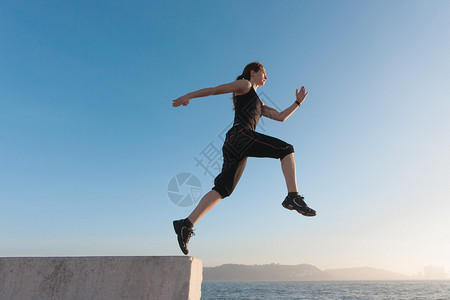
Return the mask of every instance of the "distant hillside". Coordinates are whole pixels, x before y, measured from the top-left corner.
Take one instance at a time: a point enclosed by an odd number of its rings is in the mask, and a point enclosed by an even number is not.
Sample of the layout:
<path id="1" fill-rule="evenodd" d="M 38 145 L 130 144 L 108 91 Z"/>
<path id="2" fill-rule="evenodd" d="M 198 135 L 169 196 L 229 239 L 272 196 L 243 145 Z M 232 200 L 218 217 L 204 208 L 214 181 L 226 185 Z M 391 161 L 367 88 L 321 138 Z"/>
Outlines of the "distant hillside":
<path id="1" fill-rule="evenodd" d="M 329 280 L 395 280 L 408 279 L 408 277 L 400 274 L 384 270 L 366 267 L 361 268 L 341 269 L 332 269 L 323 271 L 312 265 L 307 264 L 293 265 L 267 264 L 261 265 L 224 264 L 216 267 L 203 267 L 203 279 L 213 281 L 306 281 Z"/>
<path id="2" fill-rule="evenodd" d="M 401 280 L 408 279 L 409 277 L 401 274 L 385 270 L 372 268 L 368 267 L 361 267 L 359 268 L 333 269 L 322 271 L 329 275 L 332 280 Z"/>
<path id="3" fill-rule="evenodd" d="M 321 270 L 314 266 L 306 264 L 296 265 L 283 265 L 277 264 L 255 265 L 229 264 L 225 264 L 217 267 L 204 267 L 203 272 L 204 280 L 221 281 L 290 281 L 313 280 L 320 280 L 325 274 Z"/>

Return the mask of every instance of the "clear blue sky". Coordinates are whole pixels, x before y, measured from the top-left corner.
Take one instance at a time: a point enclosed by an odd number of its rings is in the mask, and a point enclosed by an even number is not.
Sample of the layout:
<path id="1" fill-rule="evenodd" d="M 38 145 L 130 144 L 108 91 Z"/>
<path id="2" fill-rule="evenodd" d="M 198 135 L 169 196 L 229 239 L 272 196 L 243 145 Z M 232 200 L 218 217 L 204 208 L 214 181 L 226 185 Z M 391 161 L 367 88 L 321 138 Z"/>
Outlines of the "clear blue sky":
<path id="1" fill-rule="evenodd" d="M 2 1 L 0 12 L 0 256 L 133 255 L 181 255 L 172 226 L 172 220 L 186 217 L 194 207 L 179 208 L 168 198 L 168 184 L 173 177 L 186 171 L 201 181 L 202 195 L 212 188 L 214 177 L 204 173 L 194 160 L 210 142 L 221 149 L 220 133 L 229 128 L 234 116 L 230 94 L 193 99 L 187 107 L 172 108 L 172 100 L 191 91 L 233 81 L 249 61 L 262 61 L 269 79 L 259 90 L 283 111 L 295 100 L 295 90 L 304 85 L 309 93 L 306 102 L 284 123 L 262 118 L 256 130 L 294 144 L 299 188 L 308 204 L 319 212 L 315 218 L 306 218 L 280 207 L 287 191 L 279 160 L 264 158 L 249 158 L 243 175 L 233 194 L 218 204 L 199 223 L 190 244 L 191 255 L 202 258 L 205 266 L 233 263 L 313 264 L 321 268 L 372 266 L 415 275 L 426 265 L 443 266 L 450 274 L 450 186 L 450 120 L 450 1 L 401 1 L 223 1 L 171 2 L 75 1 Z"/>

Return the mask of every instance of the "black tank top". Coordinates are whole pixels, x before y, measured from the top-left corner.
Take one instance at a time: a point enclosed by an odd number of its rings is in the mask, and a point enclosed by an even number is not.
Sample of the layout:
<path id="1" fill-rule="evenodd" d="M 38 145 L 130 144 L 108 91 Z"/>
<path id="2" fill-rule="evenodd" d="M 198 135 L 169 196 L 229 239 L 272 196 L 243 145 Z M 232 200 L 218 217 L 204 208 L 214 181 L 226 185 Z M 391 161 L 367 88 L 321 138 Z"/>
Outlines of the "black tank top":
<path id="1" fill-rule="evenodd" d="M 251 130 L 255 131 L 256 127 L 261 116 L 262 110 L 262 103 L 252 85 L 250 91 L 243 95 L 239 95 L 235 96 L 235 115 L 234 122 L 233 126 L 238 124 L 243 127 Z"/>

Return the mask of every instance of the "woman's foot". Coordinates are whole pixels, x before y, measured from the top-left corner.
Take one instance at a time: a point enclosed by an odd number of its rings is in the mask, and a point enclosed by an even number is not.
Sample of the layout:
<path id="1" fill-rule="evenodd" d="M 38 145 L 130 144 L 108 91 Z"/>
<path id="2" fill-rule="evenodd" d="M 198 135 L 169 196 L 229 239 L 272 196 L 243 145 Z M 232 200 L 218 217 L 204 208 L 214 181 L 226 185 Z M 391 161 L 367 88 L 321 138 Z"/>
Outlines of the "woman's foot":
<path id="1" fill-rule="evenodd" d="M 295 210 L 299 213 L 305 216 L 313 216 L 317 215 L 315 210 L 310 208 L 304 201 L 304 197 L 300 195 L 298 195 L 294 197 L 289 197 L 288 195 L 282 203 L 282 206 L 290 210 Z"/>
<path id="2" fill-rule="evenodd" d="M 182 220 L 177 220 L 173 221 L 173 226 L 178 238 L 178 242 L 181 249 L 184 254 L 186 255 L 189 253 L 188 248 L 187 248 L 190 237 L 195 235 L 192 228 L 189 228 L 189 227 L 185 225 L 185 219 L 180 219 Z"/>

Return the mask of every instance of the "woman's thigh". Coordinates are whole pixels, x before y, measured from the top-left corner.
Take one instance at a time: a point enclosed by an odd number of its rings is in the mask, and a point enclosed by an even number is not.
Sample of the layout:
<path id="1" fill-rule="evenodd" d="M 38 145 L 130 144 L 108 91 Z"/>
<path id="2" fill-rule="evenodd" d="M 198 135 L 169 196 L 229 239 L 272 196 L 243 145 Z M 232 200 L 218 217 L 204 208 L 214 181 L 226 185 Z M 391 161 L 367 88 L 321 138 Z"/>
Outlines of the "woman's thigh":
<path id="1" fill-rule="evenodd" d="M 249 130 L 243 130 L 239 135 L 238 139 L 241 139 L 240 147 L 241 147 L 241 156 L 258 157 L 282 158 L 286 155 L 294 152 L 293 146 L 280 139 L 253 131 Z"/>

